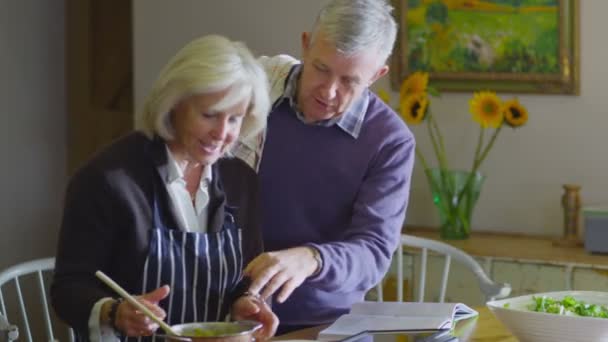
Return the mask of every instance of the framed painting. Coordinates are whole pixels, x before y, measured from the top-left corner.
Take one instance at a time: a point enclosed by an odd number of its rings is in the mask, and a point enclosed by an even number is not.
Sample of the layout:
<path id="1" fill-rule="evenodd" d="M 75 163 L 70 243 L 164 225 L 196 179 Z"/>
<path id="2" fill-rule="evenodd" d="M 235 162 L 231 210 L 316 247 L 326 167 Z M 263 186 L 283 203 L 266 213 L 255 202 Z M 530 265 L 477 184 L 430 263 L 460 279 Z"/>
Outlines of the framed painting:
<path id="1" fill-rule="evenodd" d="M 579 0 L 393 0 L 400 30 L 391 62 L 391 80 L 394 88 L 398 89 L 403 79 L 415 71 L 428 71 L 433 86 L 442 91 L 463 91 L 490 90 L 500 92 L 557 94 L 579 95 Z"/>

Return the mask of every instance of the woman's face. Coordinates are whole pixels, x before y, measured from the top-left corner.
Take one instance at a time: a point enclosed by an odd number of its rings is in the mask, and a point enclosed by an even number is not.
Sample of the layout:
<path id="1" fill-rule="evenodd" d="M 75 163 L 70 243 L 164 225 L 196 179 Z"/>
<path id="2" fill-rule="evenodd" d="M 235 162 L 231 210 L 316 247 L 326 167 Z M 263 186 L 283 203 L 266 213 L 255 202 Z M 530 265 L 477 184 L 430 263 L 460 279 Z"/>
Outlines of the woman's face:
<path id="1" fill-rule="evenodd" d="M 243 119 L 246 114 L 249 103 L 249 98 L 236 103 L 228 105 L 227 108 L 218 108 L 217 104 L 226 96 L 230 89 L 221 91 L 191 96 L 178 103 L 174 108 L 171 114 L 171 120 L 174 130 L 174 140 L 168 142 L 169 147 L 177 159 L 198 163 L 205 165 L 211 165 L 221 157 L 227 149 L 238 137 Z"/>

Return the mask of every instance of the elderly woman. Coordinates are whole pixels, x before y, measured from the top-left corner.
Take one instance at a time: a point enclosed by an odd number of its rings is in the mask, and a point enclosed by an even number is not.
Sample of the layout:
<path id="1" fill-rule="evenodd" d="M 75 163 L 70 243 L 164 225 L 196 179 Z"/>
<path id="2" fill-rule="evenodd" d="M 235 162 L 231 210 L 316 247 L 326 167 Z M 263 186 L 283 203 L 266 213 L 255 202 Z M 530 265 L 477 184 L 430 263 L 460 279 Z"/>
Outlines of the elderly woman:
<path id="1" fill-rule="evenodd" d="M 53 305 L 59 316 L 74 328 L 80 340 L 112 340 L 153 335 L 158 326 L 128 303 L 117 299 L 117 295 L 94 277 L 95 270 L 103 271 L 171 325 L 187 322 L 224 320 L 229 315 L 234 319 L 255 319 L 265 324 L 256 337 L 264 339 L 273 336 L 278 320 L 266 305 L 246 292 L 247 284 L 242 278 L 242 268 L 262 250 L 256 203 L 257 179 L 254 171 L 239 159 L 225 157 L 236 139 L 258 134 L 265 124 L 269 106 L 267 82 L 264 72 L 244 45 L 219 36 L 206 36 L 193 41 L 176 54 L 160 74 L 141 111 L 135 117 L 135 131 L 115 142 L 97 155 L 73 176 L 67 190 L 56 261 L 56 270 L 51 291 Z"/>

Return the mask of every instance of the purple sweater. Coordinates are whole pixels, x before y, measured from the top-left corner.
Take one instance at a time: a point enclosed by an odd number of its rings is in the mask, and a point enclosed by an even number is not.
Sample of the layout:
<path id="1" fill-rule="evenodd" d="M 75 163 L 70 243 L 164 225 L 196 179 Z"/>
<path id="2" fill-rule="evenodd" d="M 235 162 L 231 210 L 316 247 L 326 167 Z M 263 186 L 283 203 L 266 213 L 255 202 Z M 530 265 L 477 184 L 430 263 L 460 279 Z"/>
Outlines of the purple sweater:
<path id="1" fill-rule="evenodd" d="M 324 264 L 318 275 L 308 278 L 284 304 L 273 303 L 273 309 L 283 324 L 296 325 L 328 323 L 348 311 L 353 303 L 363 300 L 365 293 L 379 282 L 389 267 L 392 254 L 397 247 L 408 201 L 411 176 L 415 155 L 415 141 L 412 134 L 400 118 L 370 91 L 370 102 L 359 137 L 355 139 L 337 126 L 325 127 L 305 124 L 299 120 L 285 100 L 270 113 L 266 140 L 260 167 L 263 233 L 266 251 L 270 251 L 311 244 L 320 251 Z"/>

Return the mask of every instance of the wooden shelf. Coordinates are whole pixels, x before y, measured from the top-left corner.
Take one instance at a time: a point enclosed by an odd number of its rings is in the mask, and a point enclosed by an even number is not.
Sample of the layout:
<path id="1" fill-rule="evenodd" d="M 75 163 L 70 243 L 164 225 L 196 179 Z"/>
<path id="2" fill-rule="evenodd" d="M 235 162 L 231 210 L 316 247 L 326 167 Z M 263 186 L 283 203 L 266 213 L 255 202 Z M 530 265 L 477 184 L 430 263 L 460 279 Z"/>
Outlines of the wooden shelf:
<path id="1" fill-rule="evenodd" d="M 404 233 L 445 242 L 453 246 L 461 249 L 474 256 L 530 262 L 539 262 L 558 265 L 577 264 L 596 266 L 600 268 L 608 267 L 608 254 L 592 254 L 586 251 L 582 246 L 574 247 L 565 247 L 555 246 L 553 242 L 556 239 L 549 237 L 531 236 L 483 232 L 473 232 L 468 240 L 441 240 L 437 229 L 413 227 L 405 227 Z"/>

